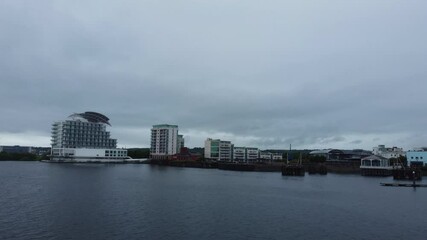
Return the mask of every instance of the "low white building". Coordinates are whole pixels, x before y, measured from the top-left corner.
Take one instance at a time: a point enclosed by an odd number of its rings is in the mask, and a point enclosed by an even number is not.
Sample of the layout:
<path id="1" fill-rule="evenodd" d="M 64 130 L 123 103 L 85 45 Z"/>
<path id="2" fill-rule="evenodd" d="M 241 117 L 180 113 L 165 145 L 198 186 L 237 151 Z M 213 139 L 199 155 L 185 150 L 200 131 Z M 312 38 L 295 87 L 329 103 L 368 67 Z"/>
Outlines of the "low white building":
<path id="1" fill-rule="evenodd" d="M 259 149 L 257 148 L 248 148 L 250 147 L 246 148 L 246 161 L 253 162 L 253 161 L 257 161 L 259 157 Z"/>
<path id="2" fill-rule="evenodd" d="M 273 154 L 269 152 L 261 152 L 260 150 L 259 156 L 261 157 L 258 157 L 262 160 L 272 160 L 273 158 Z"/>
<path id="3" fill-rule="evenodd" d="M 390 161 L 388 158 L 380 157 L 382 156 L 371 155 L 373 156 L 366 157 L 361 159 L 361 163 L 360 168 L 375 168 L 388 169 L 392 169 L 392 166 L 390 166 Z"/>
<path id="4" fill-rule="evenodd" d="M 234 147 L 233 150 L 233 160 L 235 161 L 239 161 L 243 162 L 246 161 L 246 148 L 244 147 Z"/>
<path id="5" fill-rule="evenodd" d="M 283 160 L 283 156 L 282 153 L 273 153 L 272 155 L 272 159 L 277 161 L 278 160 Z"/>
<path id="6" fill-rule="evenodd" d="M 361 174 L 365 176 L 390 176 L 392 173 L 393 168 L 399 168 L 399 166 L 394 167 L 390 165 L 390 159 L 383 157 L 375 155 L 370 155 L 372 156 L 365 157 L 361 159 L 361 164 L 360 166 Z"/>
<path id="7" fill-rule="evenodd" d="M 258 148 L 244 147 L 234 147 L 233 152 L 233 159 L 234 161 L 247 162 L 253 162 L 258 160 L 259 158 L 259 150 Z"/>
<path id="8" fill-rule="evenodd" d="M 420 163 L 421 163 L 425 166 L 427 166 L 427 147 L 423 147 L 421 148 L 416 148 L 407 152 L 406 155 L 407 161 L 409 165 Z"/>
<path id="9" fill-rule="evenodd" d="M 378 145 L 378 147 L 374 147 L 372 152 L 373 154 L 374 155 L 383 157 L 388 159 L 393 158 L 397 158 L 402 157 L 406 155 L 405 151 L 401 148 L 396 147 L 386 148 L 385 145 Z"/>
<path id="10" fill-rule="evenodd" d="M 128 159 L 127 153 L 127 149 L 100 149 L 78 148 L 53 148 L 51 157 L 53 161 L 59 161 L 82 162 L 111 162 L 122 161 Z"/>

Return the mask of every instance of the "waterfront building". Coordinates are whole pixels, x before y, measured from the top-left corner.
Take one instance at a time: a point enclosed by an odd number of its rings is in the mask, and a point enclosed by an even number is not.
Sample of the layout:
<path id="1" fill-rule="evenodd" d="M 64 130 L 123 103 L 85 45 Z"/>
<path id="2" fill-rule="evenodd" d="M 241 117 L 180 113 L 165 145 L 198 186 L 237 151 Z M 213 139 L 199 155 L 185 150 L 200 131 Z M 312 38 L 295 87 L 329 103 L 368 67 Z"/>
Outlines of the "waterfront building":
<path id="1" fill-rule="evenodd" d="M 204 155 L 205 159 L 215 160 L 220 161 L 230 161 L 232 158 L 232 150 L 233 146 L 230 141 L 223 141 L 219 139 L 215 139 L 207 138 L 205 141 Z"/>
<path id="2" fill-rule="evenodd" d="M 234 161 L 245 162 L 246 160 L 246 148 L 244 147 L 234 147 L 233 150 L 233 159 Z"/>
<path id="3" fill-rule="evenodd" d="M 330 149 L 326 149 L 324 150 L 316 150 L 309 153 L 310 155 L 317 156 L 321 156 L 325 157 L 326 161 L 359 161 L 363 158 L 371 155 L 373 154 L 369 151 L 364 150 L 360 149 L 348 150 Z"/>
<path id="4" fill-rule="evenodd" d="M 272 159 L 276 161 L 278 161 L 283 160 L 283 156 L 282 153 L 272 153 Z"/>
<path id="5" fill-rule="evenodd" d="M 23 146 L 16 145 L 14 146 L 0 146 L 0 152 L 11 153 L 29 153 L 37 155 L 41 155 L 48 154 L 51 152 L 51 148 L 49 147 L 41 147 Z"/>
<path id="6" fill-rule="evenodd" d="M 374 147 L 372 153 L 375 155 L 383 157 L 388 159 L 393 158 L 397 158 L 405 156 L 405 153 L 402 148 L 395 147 L 387 148 L 386 149 L 385 145 L 378 145 L 378 147 Z"/>
<path id="7" fill-rule="evenodd" d="M 258 157 L 262 160 L 272 160 L 273 158 L 273 154 L 269 152 L 261 151 L 260 150 L 259 155 L 261 157 Z"/>
<path id="8" fill-rule="evenodd" d="M 387 167 L 385 168 L 391 167 L 390 164 L 390 160 L 380 156 L 372 155 L 368 157 L 366 157 L 361 159 L 361 168 L 368 168 L 383 167 Z"/>
<path id="9" fill-rule="evenodd" d="M 233 152 L 233 159 L 234 161 L 245 162 L 253 162 L 258 160 L 259 158 L 259 150 L 258 148 L 246 147 L 234 147 Z"/>
<path id="10" fill-rule="evenodd" d="M 259 149 L 257 148 L 247 147 L 246 150 L 246 161 L 249 162 L 253 162 L 258 160 L 259 158 Z"/>
<path id="11" fill-rule="evenodd" d="M 387 158 L 380 156 L 374 155 L 370 155 L 372 156 L 365 157 L 361 159 L 361 163 L 360 167 L 361 171 L 361 174 L 365 176 L 388 176 L 392 174 L 392 170 L 393 168 L 390 164 L 390 160 Z"/>
<path id="12" fill-rule="evenodd" d="M 51 160 L 56 161 L 76 161 L 81 162 L 104 161 L 121 161 L 128 158 L 126 149 L 117 149 L 117 140 L 110 138 L 110 132 L 106 131 L 106 125 L 111 126 L 107 117 L 97 112 L 84 112 L 84 113 L 71 114 L 67 120 L 55 122 L 52 126 L 52 145 Z"/>
<path id="13" fill-rule="evenodd" d="M 175 154 L 171 157 L 171 160 L 176 161 L 196 161 L 200 159 L 201 155 L 192 153 L 190 151 L 187 147 L 182 147 L 184 148 L 181 148 L 179 153 Z"/>
<path id="14" fill-rule="evenodd" d="M 150 157 L 153 159 L 167 159 L 178 152 L 178 125 L 160 124 L 158 125 L 154 125 L 151 130 L 151 140 Z"/>
<path id="15" fill-rule="evenodd" d="M 179 135 L 178 133 L 177 140 L 177 152 L 178 154 L 181 150 L 182 149 L 185 147 L 185 143 L 183 135 Z"/>
<path id="16" fill-rule="evenodd" d="M 32 151 L 32 147 L 26 146 L 22 146 L 16 145 L 14 146 L 0 146 L 0 152 L 11 153 L 31 153 Z"/>
<path id="17" fill-rule="evenodd" d="M 31 147 L 31 153 L 37 155 L 47 155 L 51 153 L 51 147 Z"/>
<path id="18" fill-rule="evenodd" d="M 427 147 L 423 147 L 421 148 L 416 148 L 412 150 L 406 152 L 406 156 L 408 164 L 410 165 L 414 165 L 414 164 L 427 166 Z"/>

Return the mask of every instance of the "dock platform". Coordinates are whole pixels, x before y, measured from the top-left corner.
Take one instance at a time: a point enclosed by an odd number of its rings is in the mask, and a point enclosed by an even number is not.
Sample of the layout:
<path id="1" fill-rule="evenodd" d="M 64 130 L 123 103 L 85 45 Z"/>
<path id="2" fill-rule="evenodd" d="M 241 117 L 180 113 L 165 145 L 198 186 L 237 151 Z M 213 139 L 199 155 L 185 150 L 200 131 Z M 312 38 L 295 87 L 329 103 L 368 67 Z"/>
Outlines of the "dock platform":
<path id="1" fill-rule="evenodd" d="M 427 184 L 421 184 L 405 183 L 380 183 L 381 186 L 398 187 L 427 187 Z"/>

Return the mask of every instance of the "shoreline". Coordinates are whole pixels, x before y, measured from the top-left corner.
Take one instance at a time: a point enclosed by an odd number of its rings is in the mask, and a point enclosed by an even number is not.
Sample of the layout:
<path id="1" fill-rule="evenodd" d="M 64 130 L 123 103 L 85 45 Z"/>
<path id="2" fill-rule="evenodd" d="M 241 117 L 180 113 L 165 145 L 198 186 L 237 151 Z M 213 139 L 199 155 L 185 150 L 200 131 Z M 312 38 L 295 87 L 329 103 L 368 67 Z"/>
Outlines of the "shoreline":
<path id="1" fill-rule="evenodd" d="M 281 172 L 281 169 L 284 164 L 283 162 L 261 163 L 234 163 L 222 162 L 196 161 L 174 161 L 166 160 L 144 159 L 135 159 L 131 160 L 109 161 L 72 161 L 74 160 L 66 161 L 44 160 L 0 160 L 0 162 L 35 162 L 63 164 L 147 164 L 157 166 L 164 166 L 186 168 L 193 168 L 216 169 L 228 171 L 242 171 L 265 172 Z M 339 163 L 335 162 L 326 162 L 323 164 L 327 169 L 327 173 L 346 174 L 356 174 L 362 176 L 360 167 L 358 163 L 348 162 Z M 308 168 L 314 165 L 322 165 L 320 164 L 308 164 L 306 163 L 302 165 L 310 176 L 317 173 L 309 173 Z M 422 176 L 427 176 L 427 170 L 422 168 L 421 172 Z M 381 176 L 372 176 L 376 178 Z"/>

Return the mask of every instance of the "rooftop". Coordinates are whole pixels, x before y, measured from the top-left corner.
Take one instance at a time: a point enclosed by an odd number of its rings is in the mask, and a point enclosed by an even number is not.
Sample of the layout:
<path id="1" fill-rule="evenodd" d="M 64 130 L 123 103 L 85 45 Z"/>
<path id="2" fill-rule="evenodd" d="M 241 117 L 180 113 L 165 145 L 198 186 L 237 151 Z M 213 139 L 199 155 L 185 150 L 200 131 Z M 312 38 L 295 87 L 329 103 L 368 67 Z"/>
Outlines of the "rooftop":
<path id="1" fill-rule="evenodd" d="M 178 125 L 163 124 L 159 124 L 157 125 L 153 125 L 153 128 L 178 128 Z"/>
<path id="2" fill-rule="evenodd" d="M 111 125 L 109 122 L 109 118 L 102 114 L 96 112 L 86 111 L 88 112 L 80 113 L 75 113 L 69 116 L 69 117 L 74 118 L 81 118 L 93 123 L 101 123 L 108 124 L 110 127 Z"/>

